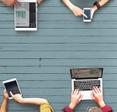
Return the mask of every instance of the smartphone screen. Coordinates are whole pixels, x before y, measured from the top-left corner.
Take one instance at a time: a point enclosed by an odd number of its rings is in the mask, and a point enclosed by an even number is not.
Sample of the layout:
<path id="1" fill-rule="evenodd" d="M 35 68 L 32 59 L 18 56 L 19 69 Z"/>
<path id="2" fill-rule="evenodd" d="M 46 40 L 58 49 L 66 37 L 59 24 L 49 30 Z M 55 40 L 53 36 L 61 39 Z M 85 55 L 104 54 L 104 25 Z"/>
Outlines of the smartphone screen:
<path id="1" fill-rule="evenodd" d="M 11 81 L 13 82 L 4 83 L 6 89 L 8 93 L 9 97 L 11 97 L 10 92 L 10 91 L 14 94 L 21 94 L 19 89 L 18 86 L 17 82 L 15 81 Z"/>
<path id="2" fill-rule="evenodd" d="M 84 12 L 85 15 L 86 13 L 87 17 L 88 18 L 84 17 L 84 20 L 91 20 L 91 10 L 89 9 L 85 9 Z"/>

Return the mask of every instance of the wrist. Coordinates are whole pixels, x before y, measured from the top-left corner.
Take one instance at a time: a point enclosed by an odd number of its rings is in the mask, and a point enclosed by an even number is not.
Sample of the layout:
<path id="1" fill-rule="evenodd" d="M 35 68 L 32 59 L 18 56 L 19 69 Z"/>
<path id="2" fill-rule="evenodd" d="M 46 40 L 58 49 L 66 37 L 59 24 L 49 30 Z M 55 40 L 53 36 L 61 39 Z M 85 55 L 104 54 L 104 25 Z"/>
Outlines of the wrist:
<path id="1" fill-rule="evenodd" d="M 73 103 L 70 103 L 69 106 L 70 109 L 74 110 L 75 106 Z"/>
<path id="2" fill-rule="evenodd" d="M 101 108 L 105 106 L 106 105 L 104 101 L 100 101 L 99 104 L 99 105 Z"/>
<path id="3" fill-rule="evenodd" d="M 97 1 L 96 0 L 93 4 L 93 6 L 97 7 L 98 10 L 101 6 L 99 2 Z"/>
<path id="4" fill-rule="evenodd" d="M 22 97 L 21 99 L 14 99 L 15 101 L 22 104 L 26 102 L 25 101 Z"/>
<path id="5" fill-rule="evenodd" d="M 20 99 L 19 103 L 20 103 L 24 104 L 25 102 L 26 101 L 22 98 L 23 99 Z"/>
<path id="6" fill-rule="evenodd" d="M 92 8 L 94 11 L 94 12 L 97 11 L 98 8 L 94 5 Z"/>

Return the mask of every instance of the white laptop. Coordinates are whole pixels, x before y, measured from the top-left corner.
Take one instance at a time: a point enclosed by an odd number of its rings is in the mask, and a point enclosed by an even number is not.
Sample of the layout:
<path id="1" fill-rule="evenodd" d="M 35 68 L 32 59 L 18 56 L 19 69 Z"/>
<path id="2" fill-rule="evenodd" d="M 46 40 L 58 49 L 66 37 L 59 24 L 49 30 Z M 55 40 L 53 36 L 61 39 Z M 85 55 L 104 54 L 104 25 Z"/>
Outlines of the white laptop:
<path id="1" fill-rule="evenodd" d="M 18 4 L 14 6 L 14 15 L 15 29 L 17 31 L 36 31 L 37 29 L 37 1 L 35 0 L 18 0 L 19 3 Z"/>
<path id="2" fill-rule="evenodd" d="M 76 89 L 79 89 L 80 90 L 82 95 L 83 95 L 83 100 L 90 100 L 92 99 L 91 96 L 93 86 L 96 86 L 100 88 L 103 94 L 102 78 L 103 72 L 103 68 L 72 68 L 74 69 L 70 69 L 70 72 L 72 80 L 72 91 Z"/>

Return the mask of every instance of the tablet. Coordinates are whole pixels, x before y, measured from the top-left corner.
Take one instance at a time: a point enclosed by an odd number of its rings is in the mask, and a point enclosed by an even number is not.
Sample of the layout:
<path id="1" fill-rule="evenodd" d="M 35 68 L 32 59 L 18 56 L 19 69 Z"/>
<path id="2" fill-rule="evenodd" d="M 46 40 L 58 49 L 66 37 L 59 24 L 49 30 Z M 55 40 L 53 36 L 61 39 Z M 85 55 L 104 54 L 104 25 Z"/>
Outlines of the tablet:
<path id="1" fill-rule="evenodd" d="M 36 31 L 37 29 L 37 4 L 36 0 L 18 0 L 18 4 L 14 6 L 14 15 L 15 29 L 17 31 Z"/>
<path id="2" fill-rule="evenodd" d="M 22 96 L 21 90 L 20 90 L 18 82 L 16 78 L 12 78 L 14 79 L 11 79 L 3 81 L 3 84 L 5 88 L 8 93 L 9 99 L 12 99 L 12 97 L 10 93 L 11 92 L 14 94 L 21 94 Z"/>

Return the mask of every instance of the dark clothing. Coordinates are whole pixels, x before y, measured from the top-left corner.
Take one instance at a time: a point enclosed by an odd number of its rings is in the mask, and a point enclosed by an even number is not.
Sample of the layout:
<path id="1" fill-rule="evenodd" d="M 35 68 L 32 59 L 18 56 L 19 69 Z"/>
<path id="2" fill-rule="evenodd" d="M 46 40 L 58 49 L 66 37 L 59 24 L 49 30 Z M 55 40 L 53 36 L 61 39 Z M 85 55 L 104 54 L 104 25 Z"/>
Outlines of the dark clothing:
<path id="1" fill-rule="evenodd" d="M 109 106 L 107 105 L 101 108 L 102 112 L 112 112 L 112 108 Z M 70 108 L 68 107 L 70 106 L 65 106 L 67 107 L 64 107 L 63 111 L 66 112 L 72 112 L 74 111 Z"/>

